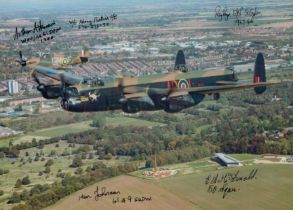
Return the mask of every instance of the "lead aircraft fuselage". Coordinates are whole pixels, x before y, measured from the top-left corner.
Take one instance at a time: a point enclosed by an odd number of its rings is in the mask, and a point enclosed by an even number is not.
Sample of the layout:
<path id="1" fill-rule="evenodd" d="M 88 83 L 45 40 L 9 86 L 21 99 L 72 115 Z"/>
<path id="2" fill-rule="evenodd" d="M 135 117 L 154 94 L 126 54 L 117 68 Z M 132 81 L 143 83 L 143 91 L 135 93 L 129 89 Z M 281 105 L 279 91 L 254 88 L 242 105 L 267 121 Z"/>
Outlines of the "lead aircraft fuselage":
<path id="1" fill-rule="evenodd" d="M 69 72 L 59 71 L 41 66 L 35 66 L 34 72 L 50 78 L 56 80 L 60 81 L 61 85 L 46 85 L 41 83 L 35 73 L 33 75 L 38 85 L 38 89 L 46 99 L 52 99 L 61 98 L 61 106 L 66 110 L 73 112 L 89 112 L 113 110 L 121 109 L 125 112 L 130 113 L 134 113 L 140 111 L 164 110 L 167 112 L 177 112 L 200 103 L 204 98 L 206 94 L 212 94 L 216 100 L 219 99 L 221 92 L 239 90 L 247 88 L 254 88 L 255 94 L 261 94 L 266 90 L 266 86 L 277 84 L 281 82 L 272 81 L 268 82 L 267 81 L 263 54 L 259 53 L 256 58 L 253 81 L 251 82 L 239 82 L 233 70 L 227 69 L 222 69 L 207 71 L 189 71 L 186 67 L 183 51 L 178 51 L 175 64 L 175 71 L 170 73 L 136 77 L 124 77 L 111 80 L 103 81 L 99 78 L 89 78 L 77 76 Z M 21 60 L 20 63 L 25 66 L 25 61 Z"/>
<path id="2" fill-rule="evenodd" d="M 132 113 L 145 110 L 159 110 L 163 109 L 168 112 L 176 112 L 199 103 L 204 99 L 205 94 L 197 91 L 195 92 L 189 92 L 192 88 L 211 87 L 216 87 L 222 85 L 221 81 L 229 82 L 230 81 L 233 83 L 238 81 L 235 75 L 231 70 L 217 70 L 213 71 L 191 71 L 184 73 L 180 71 L 172 72 L 167 74 L 127 78 L 125 78 L 121 81 L 118 79 L 105 82 L 104 86 L 96 86 L 92 87 L 86 84 L 75 86 L 79 93 L 74 97 L 69 97 L 62 105 L 65 110 L 76 112 L 86 112 L 101 111 L 121 109 L 125 112 Z M 211 92 L 217 96 L 217 93 L 211 90 Z M 180 92 L 174 91 L 180 89 Z"/>

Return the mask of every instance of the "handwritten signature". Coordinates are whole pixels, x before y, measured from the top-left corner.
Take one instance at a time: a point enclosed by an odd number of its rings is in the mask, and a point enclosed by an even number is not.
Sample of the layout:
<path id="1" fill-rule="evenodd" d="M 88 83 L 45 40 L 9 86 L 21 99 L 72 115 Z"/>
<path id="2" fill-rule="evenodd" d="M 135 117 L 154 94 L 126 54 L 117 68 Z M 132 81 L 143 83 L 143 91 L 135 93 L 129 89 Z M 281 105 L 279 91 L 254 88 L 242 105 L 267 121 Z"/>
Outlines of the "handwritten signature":
<path id="1" fill-rule="evenodd" d="M 122 196 L 120 190 L 107 190 L 107 188 L 105 187 L 101 187 L 97 186 L 95 192 L 94 190 L 93 195 L 87 194 L 82 193 L 78 198 L 78 200 L 82 200 L 93 199 L 98 202 L 100 198 L 105 197 L 111 197 L 112 199 L 112 204 L 125 203 L 130 203 L 143 202 L 152 201 L 152 197 L 151 196 L 147 196 L 133 195 Z"/>
<path id="2" fill-rule="evenodd" d="M 234 192 L 238 192 L 240 189 L 230 185 L 233 183 L 240 182 L 245 182 L 253 180 L 257 178 L 256 175 L 258 171 L 258 169 L 252 169 L 248 175 L 246 176 L 242 176 L 240 175 L 240 171 L 238 170 L 235 172 L 229 172 L 221 175 L 217 173 L 216 175 L 208 175 L 205 179 L 205 184 L 207 187 L 207 192 L 213 194 L 218 193 L 222 193 L 222 197 L 223 199 L 230 193 Z"/>
<path id="3" fill-rule="evenodd" d="M 225 7 L 218 5 L 215 9 L 215 18 L 219 20 L 220 21 L 229 21 L 229 19 L 233 19 L 235 24 L 239 25 L 237 26 L 244 25 L 249 25 L 253 23 L 256 16 L 259 16 L 261 13 L 257 7 L 251 8 L 253 7 L 245 7 L 231 8 Z"/>
<path id="4" fill-rule="evenodd" d="M 119 197 L 113 198 L 112 202 L 113 204 L 124 203 L 141 202 L 152 201 L 152 197 L 150 195 L 149 197 L 141 196 L 142 197 L 129 195 L 126 197 Z"/>
<path id="5" fill-rule="evenodd" d="M 105 16 L 94 17 L 93 19 L 83 19 L 75 20 L 77 19 L 69 20 L 68 22 L 71 26 L 72 28 L 76 27 L 79 29 L 85 29 L 89 28 L 93 29 L 97 29 L 101 27 L 105 27 L 110 25 L 110 21 L 113 21 L 117 19 L 117 15 L 118 14 L 114 13 L 109 16 L 105 15 Z"/>
<path id="6" fill-rule="evenodd" d="M 20 29 L 17 27 L 16 26 L 15 33 L 13 36 L 14 41 L 15 40 L 19 40 L 20 38 L 21 43 L 27 43 L 27 42 L 40 40 L 41 42 L 50 40 L 54 38 L 54 34 L 61 30 L 61 27 L 57 27 L 54 19 L 53 21 L 52 21 L 47 24 L 44 25 L 40 19 L 38 22 L 34 22 L 33 28 L 31 29 L 27 29 L 24 27 L 23 27 Z"/>
<path id="7" fill-rule="evenodd" d="M 97 186 L 95 193 L 94 191 L 95 199 L 97 202 L 101 196 L 102 198 L 103 196 L 105 197 L 107 196 L 120 194 L 120 191 L 118 190 L 111 191 L 107 191 L 107 188 L 106 187 L 102 187 L 101 189 L 101 193 L 99 190 L 99 187 Z"/>

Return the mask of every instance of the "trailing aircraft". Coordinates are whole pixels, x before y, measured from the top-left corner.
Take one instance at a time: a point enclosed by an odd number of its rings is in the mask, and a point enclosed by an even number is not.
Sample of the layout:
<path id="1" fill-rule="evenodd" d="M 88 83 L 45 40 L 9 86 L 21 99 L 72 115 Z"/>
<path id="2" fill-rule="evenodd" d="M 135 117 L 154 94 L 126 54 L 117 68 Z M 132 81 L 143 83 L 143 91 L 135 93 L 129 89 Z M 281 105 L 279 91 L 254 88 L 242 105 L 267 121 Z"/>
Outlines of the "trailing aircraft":
<path id="1" fill-rule="evenodd" d="M 264 92 L 268 86 L 281 83 L 281 81 L 266 81 L 266 74 L 264 58 L 262 53 L 258 53 L 255 63 L 253 81 L 249 82 L 243 81 L 239 81 L 234 71 L 230 69 L 219 69 L 208 71 L 192 71 L 187 68 L 183 51 L 179 50 L 176 57 L 175 64 L 175 70 L 169 73 L 135 77 L 122 77 L 104 81 L 98 77 L 84 77 L 75 75 L 67 71 L 60 71 L 39 65 L 35 59 L 24 60 L 21 53 L 19 62 L 23 67 L 27 65 L 32 67 L 32 75 L 38 85 L 37 88 L 45 99 L 55 99 L 60 98 L 60 102 L 63 109 L 73 112 L 91 112 L 112 110 L 116 110 L 120 109 L 127 113 L 135 113 L 141 111 L 146 111 L 163 110 L 170 113 L 178 112 L 184 109 L 198 104 L 204 99 L 206 95 L 213 95 L 214 99 L 218 100 L 222 92 L 242 90 L 248 88 L 254 88 L 255 94 L 260 94 Z M 53 85 L 43 84 L 39 79 L 37 75 L 42 75 L 58 81 L 61 84 Z"/>
<path id="2" fill-rule="evenodd" d="M 20 60 L 15 60 L 23 67 L 27 65 L 27 64 L 30 65 L 34 64 L 35 65 L 37 64 L 41 66 L 52 67 L 56 68 L 57 69 L 65 69 L 71 66 L 73 66 L 79 64 L 83 64 L 89 62 L 90 54 L 89 50 L 86 50 L 86 51 L 82 49 L 75 57 L 67 56 L 62 53 L 63 54 L 57 53 L 53 53 L 53 55 L 51 59 L 51 61 L 45 60 L 40 61 L 42 60 L 40 58 L 34 57 L 30 59 L 26 62 L 25 57 L 24 59 L 21 50 L 19 53 Z M 22 68 L 21 71 L 24 72 L 24 68 Z"/>

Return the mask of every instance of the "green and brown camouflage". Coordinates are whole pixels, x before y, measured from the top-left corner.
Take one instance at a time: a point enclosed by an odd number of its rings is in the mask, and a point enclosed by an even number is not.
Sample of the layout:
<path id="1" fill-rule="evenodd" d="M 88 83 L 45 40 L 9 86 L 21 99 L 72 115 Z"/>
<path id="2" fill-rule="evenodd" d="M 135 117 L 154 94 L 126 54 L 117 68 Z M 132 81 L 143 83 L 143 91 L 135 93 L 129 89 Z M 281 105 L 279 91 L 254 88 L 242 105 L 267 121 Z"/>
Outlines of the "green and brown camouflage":
<path id="1" fill-rule="evenodd" d="M 175 71 L 164 74 L 159 74 L 136 77 L 122 77 L 104 81 L 99 78 L 89 78 L 77 76 L 65 71 L 60 72 L 56 70 L 41 66 L 35 66 L 34 72 L 51 78 L 60 81 L 60 85 L 47 85 L 41 84 L 36 80 L 39 84 L 38 89 L 44 97 L 50 99 L 57 98 L 61 98 L 61 106 L 66 110 L 74 112 L 82 112 L 103 111 L 121 109 L 125 112 L 130 113 L 134 113 L 140 111 L 164 110 L 167 112 L 177 112 L 201 102 L 204 98 L 206 94 L 213 94 L 215 100 L 219 99 L 221 92 L 239 90 L 246 88 L 253 88 L 257 94 L 261 94 L 266 90 L 266 86 L 277 84 L 281 82 L 266 81 L 265 68 L 263 55 L 259 52 L 256 61 L 253 81 L 249 83 L 238 81 L 234 71 L 229 69 L 219 69 L 208 71 L 188 71 L 186 66 L 183 52 L 179 51 L 176 56 Z"/>
<path id="2" fill-rule="evenodd" d="M 26 62 L 27 65 L 37 65 L 41 66 L 46 67 L 61 69 L 66 69 L 71 66 L 74 65 L 87 63 L 88 62 L 90 57 L 90 53 L 89 50 L 82 50 L 74 57 L 70 56 L 63 53 L 53 53 L 52 57 L 45 59 L 41 59 L 37 57 L 34 57 L 30 59 L 27 61 Z M 22 60 L 22 56 L 21 54 L 21 58 Z"/>

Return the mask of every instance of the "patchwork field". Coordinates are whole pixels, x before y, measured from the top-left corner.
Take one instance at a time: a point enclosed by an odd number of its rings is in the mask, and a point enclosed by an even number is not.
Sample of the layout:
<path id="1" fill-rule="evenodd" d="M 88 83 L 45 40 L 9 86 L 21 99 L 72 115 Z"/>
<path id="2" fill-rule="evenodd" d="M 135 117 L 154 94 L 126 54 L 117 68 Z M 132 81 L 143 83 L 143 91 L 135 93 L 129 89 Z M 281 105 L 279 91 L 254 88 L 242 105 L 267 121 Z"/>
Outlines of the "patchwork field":
<path id="1" fill-rule="evenodd" d="M 77 209 L 86 209 L 90 210 L 95 209 L 151 209 L 155 210 L 162 209 L 212 209 L 267 210 L 272 209 L 289 210 L 293 205 L 293 201 L 290 196 L 293 192 L 292 184 L 293 180 L 292 174 L 293 168 L 293 164 L 248 164 L 244 166 L 235 168 L 223 168 L 212 162 L 207 159 L 169 166 L 167 167 L 172 169 L 177 168 L 178 172 L 176 175 L 162 179 L 146 178 L 142 175 L 144 171 L 138 171 L 133 173 L 129 176 L 121 176 L 99 182 L 68 197 L 46 210 Z M 236 188 L 236 192 L 227 193 L 226 197 L 223 199 L 223 192 L 208 193 L 208 184 L 205 184 L 208 176 L 215 177 L 218 173 L 218 180 L 216 184 L 219 189 L 223 184 L 220 180 L 221 176 L 227 174 L 234 174 L 239 170 L 237 177 L 248 177 L 251 172 L 257 170 L 253 178 L 245 181 L 236 181 L 232 182 L 228 181 L 228 187 L 232 189 Z M 106 187 L 107 191 L 119 191 L 120 195 L 110 195 L 100 197 L 98 201 L 95 200 L 95 193 L 97 186 L 101 189 L 101 187 Z M 128 196 L 137 197 L 151 197 L 151 201 L 137 202 L 130 202 L 127 198 Z M 239 159 L 247 161 L 259 157 L 248 155 L 240 155 Z M 79 197 L 82 196 L 92 196 L 85 199 Z M 126 198 L 125 203 L 120 202 L 122 198 Z M 113 203 L 119 198 L 119 202 Z"/>
<path id="2" fill-rule="evenodd" d="M 91 186 L 76 193 L 51 207 L 47 208 L 47 210 L 73 210 L 88 209 L 86 210 L 95 209 L 105 209 L 103 210 L 112 209 L 130 210 L 155 209 L 163 209 L 174 210 L 178 209 L 193 210 L 200 209 L 194 207 L 191 203 L 187 201 L 182 199 L 175 194 L 169 192 L 169 191 L 162 188 L 153 183 L 134 177 L 128 176 L 120 176 L 115 178 L 106 180 Z M 97 186 L 101 188 L 106 187 L 108 191 L 119 191 L 120 194 L 109 196 L 100 197 L 98 201 L 95 198 L 95 193 Z M 135 197 L 141 197 L 151 198 L 151 200 L 138 202 L 139 201 L 135 202 Z M 78 198 L 82 195 L 91 196 L 91 198 L 86 199 L 82 199 Z M 116 203 L 113 203 L 113 199 L 117 200 L 115 199 L 119 198 L 120 202 Z M 132 201 L 128 200 L 129 195 L 132 197 Z M 125 204 L 122 201 L 123 198 L 126 198 Z"/>

